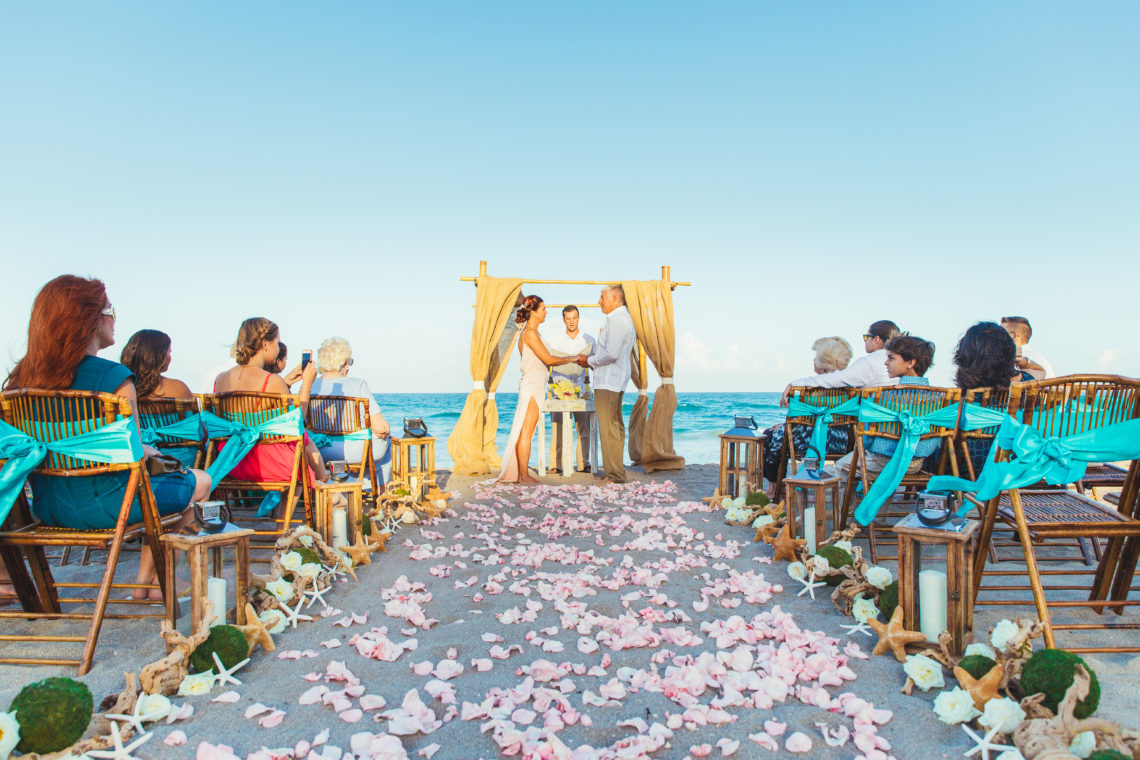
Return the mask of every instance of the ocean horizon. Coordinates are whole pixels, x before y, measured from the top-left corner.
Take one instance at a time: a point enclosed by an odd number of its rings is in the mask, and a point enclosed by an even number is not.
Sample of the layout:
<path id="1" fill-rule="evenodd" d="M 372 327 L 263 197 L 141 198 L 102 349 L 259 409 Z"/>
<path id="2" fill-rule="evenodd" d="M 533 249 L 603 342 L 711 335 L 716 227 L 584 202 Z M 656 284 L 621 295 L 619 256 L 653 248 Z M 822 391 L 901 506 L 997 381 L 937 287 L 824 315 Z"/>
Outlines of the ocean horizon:
<path id="1" fill-rule="evenodd" d="M 785 410 L 779 406 L 779 392 L 752 393 L 748 392 L 678 392 L 678 406 L 674 418 L 674 447 L 677 454 L 686 458 L 687 464 L 719 463 L 719 435 L 732 427 L 734 415 L 746 415 L 754 417 L 760 429 L 782 421 L 785 417 Z M 404 418 L 422 418 L 427 426 L 429 434 L 437 439 L 435 454 L 437 467 L 450 470 L 453 464 L 447 451 L 446 441 L 460 416 L 467 397 L 467 393 L 383 393 L 373 394 L 396 436 L 402 431 Z M 499 418 L 496 440 L 500 453 L 508 438 L 518 398 L 517 392 L 501 392 L 496 394 Z M 636 391 L 627 391 L 623 400 L 623 412 L 628 426 L 628 416 L 637 397 Z M 532 457 L 532 466 L 536 463 L 537 442 Z M 652 408 L 653 393 L 649 401 Z"/>

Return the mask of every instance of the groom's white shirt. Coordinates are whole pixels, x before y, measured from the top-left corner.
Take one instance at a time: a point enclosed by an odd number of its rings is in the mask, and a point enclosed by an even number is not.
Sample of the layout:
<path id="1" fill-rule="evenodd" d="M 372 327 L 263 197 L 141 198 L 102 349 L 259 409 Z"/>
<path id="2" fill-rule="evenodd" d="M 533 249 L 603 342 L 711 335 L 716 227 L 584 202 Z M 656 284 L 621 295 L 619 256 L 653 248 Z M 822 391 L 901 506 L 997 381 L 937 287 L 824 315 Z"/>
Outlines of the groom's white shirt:
<path id="1" fill-rule="evenodd" d="M 588 357 L 587 362 L 590 368 L 594 369 L 593 384 L 595 390 L 603 390 L 615 392 L 623 392 L 630 378 L 630 354 L 636 341 L 636 334 L 632 320 L 627 308 L 624 304 L 608 314 L 598 336 L 594 353 Z"/>

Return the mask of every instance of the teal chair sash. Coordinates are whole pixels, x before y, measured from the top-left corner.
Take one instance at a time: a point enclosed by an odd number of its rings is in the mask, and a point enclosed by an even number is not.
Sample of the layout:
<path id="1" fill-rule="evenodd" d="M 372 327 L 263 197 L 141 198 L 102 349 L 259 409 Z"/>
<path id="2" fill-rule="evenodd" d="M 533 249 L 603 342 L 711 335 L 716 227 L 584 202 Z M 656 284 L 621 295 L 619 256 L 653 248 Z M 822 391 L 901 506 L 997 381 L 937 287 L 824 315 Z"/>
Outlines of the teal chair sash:
<path id="1" fill-rule="evenodd" d="M 815 449 L 821 461 L 826 457 L 826 447 L 829 424 L 833 421 L 834 414 L 855 416 L 858 412 L 860 405 L 860 396 L 850 398 L 833 408 L 812 405 L 795 399 L 790 399 L 787 415 L 791 417 L 815 417 L 810 443 L 811 448 Z"/>
<path id="2" fill-rule="evenodd" d="M 175 422 L 157 427 L 144 426 L 141 431 L 142 443 L 154 446 L 161 442 L 164 436 L 190 441 L 202 441 L 207 434 L 207 429 L 203 417 L 204 413 L 195 413 Z"/>
<path id="3" fill-rule="evenodd" d="M 335 439 L 340 439 L 346 441 L 360 441 L 369 440 L 373 437 L 371 430 L 366 429 L 362 429 L 341 435 L 334 434 L 318 433 L 308 431 L 311 440 L 317 448 L 325 448 L 331 445 Z"/>
<path id="4" fill-rule="evenodd" d="M 238 421 L 228 420 L 208 412 L 201 412 L 201 419 L 207 433 L 212 438 L 228 437 L 229 440 L 216 459 L 207 469 L 213 483 L 217 484 L 249 453 L 264 435 L 302 436 L 304 432 L 301 408 L 295 408 L 249 427 Z"/>
<path id="5" fill-rule="evenodd" d="M 105 464 L 129 464 L 143 458 L 143 451 L 134 420 L 125 418 L 79 434 L 48 442 L 40 441 L 5 423 L 0 420 L 0 459 L 7 459 L 0 471 L 0 524 L 6 519 L 28 476 L 50 452 L 81 460 Z"/>
<path id="6" fill-rule="evenodd" d="M 976 482 L 947 476 L 933 477 L 928 486 L 930 490 L 975 492 L 980 502 L 992 499 L 1005 490 L 1031 485 L 1043 479 L 1051 485 L 1063 485 L 1083 479 L 1088 462 L 1105 462 L 1140 458 L 1140 419 L 1113 424 L 1076 434 L 1062 437 L 1043 434 L 1032 426 L 1020 423 L 1006 415 L 994 443 L 994 452 L 999 447 L 1010 452 L 1011 459 L 999 463 L 992 456 Z M 960 513 L 965 514 L 972 506 L 966 503 Z"/>

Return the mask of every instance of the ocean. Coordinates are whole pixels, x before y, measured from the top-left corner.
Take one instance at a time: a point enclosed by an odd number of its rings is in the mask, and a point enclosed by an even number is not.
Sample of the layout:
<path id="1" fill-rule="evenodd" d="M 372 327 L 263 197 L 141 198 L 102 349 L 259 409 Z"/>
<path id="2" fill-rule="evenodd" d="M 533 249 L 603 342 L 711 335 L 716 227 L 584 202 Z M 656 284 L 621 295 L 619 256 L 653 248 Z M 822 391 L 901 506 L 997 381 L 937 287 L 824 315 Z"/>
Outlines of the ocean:
<path id="1" fill-rule="evenodd" d="M 749 415 L 754 417 L 761 429 L 784 420 L 785 412 L 778 404 L 780 393 L 679 393 L 677 410 L 674 419 L 674 445 L 676 452 L 692 464 L 719 463 L 719 435 L 732 427 L 734 415 Z M 398 436 L 404 417 L 422 417 L 430 434 L 437 439 L 435 454 L 438 468 L 449 469 L 453 466 L 446 447 L 446 440 L 459 417 L 466 399 L 465 393 L 442 393 L 438 394 L 374 394 L 384 415 Z M 501 450 L 508 438 L 517 401 L 517 393 L 496 393 L 499 416 L 497 443 Z M 624 412 L 627 420 L 637 394 L 627 391 L 624 398 Z"/>

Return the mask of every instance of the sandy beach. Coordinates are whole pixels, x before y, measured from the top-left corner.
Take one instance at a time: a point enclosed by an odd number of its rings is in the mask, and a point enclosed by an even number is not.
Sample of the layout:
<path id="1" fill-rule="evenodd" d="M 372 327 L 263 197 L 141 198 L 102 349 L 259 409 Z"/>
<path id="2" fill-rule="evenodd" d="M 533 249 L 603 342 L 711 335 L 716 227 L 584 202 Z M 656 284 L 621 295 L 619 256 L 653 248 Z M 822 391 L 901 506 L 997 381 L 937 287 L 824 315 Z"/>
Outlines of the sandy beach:
<path id="1" fill-rule="evenodd" d="M 850 758 L 860 754 L 854 745 L 827 747 L 818 725 L 855 732 L 855 724 L 838 705 L 848 691 L 892 715 L 875 732 L 899 760 L 958 757 L 972 745 L 961 729 L 940 723 L 929 706 L 936 692 L 902 696 L 903 669 L 888 657 L 865 658 L 875 640 L 844 635 L 845 619 L 823 593 L 813 602 L 785 574 L 784 563 L 771 564 L 771 548 L 751 542 L 751 531 L 724 525 L 723 514 L 696 501 L 715 488 L 716 467 L 705 465 L 650 476 L 637 472 L 628 486 L 595 487 L 587 474 L 563 481 L 549 476 L 537 489 L 485 489 L 476 478 L 442 476 L 443 485 L 454 494 L 454 516 L 435 525 L 404 527 L 360 574 L 360 581 L 338 583 L 331 601 L 337 611 L 278 636 L 276 653 L 257 652 L 239 675 L 241 686 L 216 687 L 209 696 L 173 699 L 194 705 L 194 716 L 176 725 L 159 725 L 138 758 L 194 758 L 200 742 L 229 745 L 240 758 L 263 748 L 292 748 L 328 732 L 323 758 L 350 748 L 354 734 L 383 732 L 403 721 L 372 718 L 400 706 L 413 690 L 439 726 L 399 738 L 409 756 L 438 744 L 437 759 L 505 756 L 493 738 L 491 718 L 475 707 L 502 690 L 519 700 L 509 715 L 517 731 L 543 734 L 542 687 L 556 686 L 581 720 L 552 731 L 568 747 L 618 748 L 655 724 L 678 726 L 651 757 L 680 758 L 711 748 L 713 758 L 740 742 L 737 757 L 790 756 L 785 741 L 797 731 L 811 739 L 810 757 Z M 708 633 L 732 621 L 795 631 L 797 647 L 818 652 L 855 679 L 825 687 L 812 680 L 801 681 L 768 708 L 733 704 L 732 692 L 706 687 L 685 707 L 643 681 L 651 672 L 664 679 L 671 666 L 727 655 L 740 645 Z M 83 678 L 99 701 L 122 688 L 124 671 L 133 671 L 164 654 L 157 622 L 106 622 L 92 672 Z M 1088 658 L 1101 675 L 1103 693 L 1099 715 L 1129 724 L 1140 711 L 1140 699 L 1130 685 L 1140 674 L 1140 657 L 1116 655 Z M 6 705 L 22 684 L 51 675 L 73 675 L 63 668 L 0 667 L 0 702 Z M 405 650 L 392 662 L 368 658 L 349 642 L 375 628 Z M 335 692 L 359 680 L 347 705 L 349 724 L 325 703 L 301 704 L 303 694 L 322 684 Z M 257 703 L 285 713 L 279 726 L 263 727 L 246 711 Z M 766 723 L 776 736 L 780 746 L 774 753 L 759 745 Z M 177 729 L 186 733 L 187 743 L 172 747 L 161 742 Z M 94 569 L 70 564 L 59 576 L 91 575 Z M 976 619 L 979 632 L 998 618 L 983 608 Z M 394 597 L 416 602 L 419 610 L 387 605 Z M 233 703 L 211 701 L 229 688 L 239 695 Z M 327 675 L 345 671 L 349 681 L 329 681 Z M 759 651 L 781 643 L 767 638 L 755 647 Z M 754 671 L 765 672 L 758 653 Z"/>

